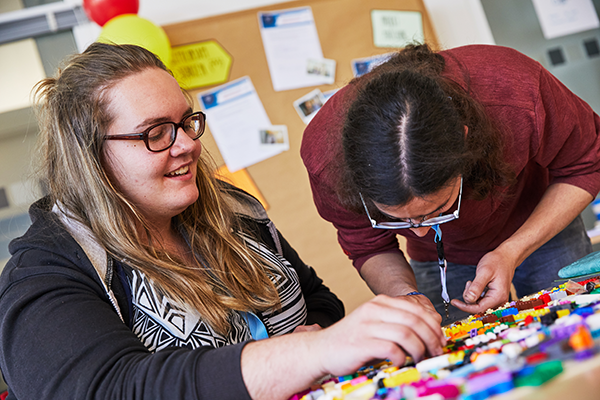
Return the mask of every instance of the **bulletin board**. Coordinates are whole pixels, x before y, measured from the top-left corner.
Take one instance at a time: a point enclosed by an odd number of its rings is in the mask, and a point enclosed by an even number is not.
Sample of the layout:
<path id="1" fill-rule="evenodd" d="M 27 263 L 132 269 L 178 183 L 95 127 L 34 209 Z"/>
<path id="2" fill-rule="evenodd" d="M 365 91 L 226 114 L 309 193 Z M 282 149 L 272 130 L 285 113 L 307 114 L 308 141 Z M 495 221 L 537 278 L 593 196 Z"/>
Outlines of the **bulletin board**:
<path id="1" fill-rule="evenodd" d="M 371 22 L 371 10 L 417 11 L 421 13 L 424 39 L 435 47 L 437 42 L 434 31 L 423 2 L 419 0 L 302 0 L 294 1 L 171 25 L 163 26 L 173 46 L 177 46 L 211 40 L 217 41 L 233 58 L 228 81 L 249 76 L 273 125 L 284 125 L 288 126 L 289 150 L 250 166 L 246 170 L 268 204 L 268 213 L 281 232 L 298 252 L 305 263 L 313 266 L 325 283 L 341 298 L 348 312 L 374 296 L 339 247 L 335 228 L 319 216 L 313 203 L 308 177 L 300 156 L 300 147 L 303 132 L 306 126 L 293 107 L 293 102 L 316 88 L 324 92 L 345 86 L 353 77 L 351 65 L 352 60 L 391 52 L 397 49 L 375 47 Z M 336 60 L 335 84 L 274 92 L 258 23 L 258 12 L 282 10 L 310 6 L 313 14 L 324 58 Z M 219 167 L 223 162 L 215 141 L 208 130 L 202 138 L 203 150 L 209 152 Z M 189 91 L 194 96 L 195 109 L 200 110 L 196 94 L 210 88 L 205 87 Z"/>

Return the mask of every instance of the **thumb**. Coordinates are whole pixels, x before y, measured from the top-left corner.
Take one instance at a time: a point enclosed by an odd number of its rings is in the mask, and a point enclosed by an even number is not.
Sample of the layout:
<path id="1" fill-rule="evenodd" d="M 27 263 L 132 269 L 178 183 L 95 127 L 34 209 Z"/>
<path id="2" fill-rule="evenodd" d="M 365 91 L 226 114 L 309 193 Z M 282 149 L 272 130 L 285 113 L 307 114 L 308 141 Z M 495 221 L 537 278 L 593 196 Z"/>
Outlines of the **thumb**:
<path id="1" fill-rule="evenodd" d="M 479 299 L 484 290 L 487 286 L 489 282 L 487 279 L 476 276 L 472 282 L 467 282 L 464 293 L 463 292 L 463 297 L 466 303 L 476 303 Z"/>

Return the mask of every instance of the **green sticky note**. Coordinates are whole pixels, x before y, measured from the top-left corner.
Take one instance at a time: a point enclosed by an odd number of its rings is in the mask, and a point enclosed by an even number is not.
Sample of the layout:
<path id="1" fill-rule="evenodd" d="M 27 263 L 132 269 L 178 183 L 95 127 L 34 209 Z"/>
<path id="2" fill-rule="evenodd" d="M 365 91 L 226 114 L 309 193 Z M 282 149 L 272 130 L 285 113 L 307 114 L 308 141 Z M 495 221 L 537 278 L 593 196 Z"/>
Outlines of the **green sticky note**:
<path id="1" fill-rule="evenodd" d="M 416 42 L 420 43 L 424 43 L 423 25 L 421 12 L 415 11 L 376 10 L 371 10 L 371 14 L 374 44 L 376 47 L 393 48 L 405 47 L 407 44 Z"/>

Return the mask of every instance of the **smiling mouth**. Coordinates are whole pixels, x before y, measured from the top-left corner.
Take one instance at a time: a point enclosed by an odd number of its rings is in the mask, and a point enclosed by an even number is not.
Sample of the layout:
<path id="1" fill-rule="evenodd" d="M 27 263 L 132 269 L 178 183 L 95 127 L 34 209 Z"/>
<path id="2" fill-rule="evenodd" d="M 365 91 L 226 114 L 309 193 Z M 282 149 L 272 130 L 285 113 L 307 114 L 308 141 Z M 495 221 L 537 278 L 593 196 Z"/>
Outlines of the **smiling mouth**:
<path id="1" fill-rule="evenodd" d="M 184 175 L 188 173 L 189 171 L 189 166 L 184 166 L 168 174 L 165 175 L 168 177 L 172 177 Z"/>

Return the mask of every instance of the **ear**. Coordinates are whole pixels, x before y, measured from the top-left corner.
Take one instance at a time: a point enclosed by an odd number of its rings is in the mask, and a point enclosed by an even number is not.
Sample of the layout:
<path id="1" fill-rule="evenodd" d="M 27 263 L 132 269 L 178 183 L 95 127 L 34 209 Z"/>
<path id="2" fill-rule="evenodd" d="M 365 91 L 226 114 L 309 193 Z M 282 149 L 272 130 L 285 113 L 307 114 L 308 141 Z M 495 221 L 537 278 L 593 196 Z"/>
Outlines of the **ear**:
<path id="1" fill-rule="evenodd" d="M 464 125 L 465 137 L 465 139 L 468 134 L 468 130 L 469 130 L 468 126 Z"/>

